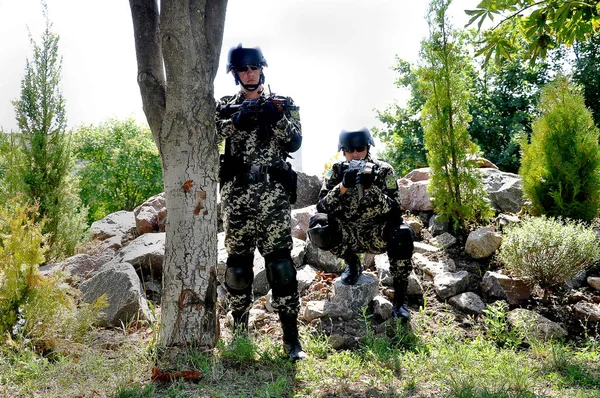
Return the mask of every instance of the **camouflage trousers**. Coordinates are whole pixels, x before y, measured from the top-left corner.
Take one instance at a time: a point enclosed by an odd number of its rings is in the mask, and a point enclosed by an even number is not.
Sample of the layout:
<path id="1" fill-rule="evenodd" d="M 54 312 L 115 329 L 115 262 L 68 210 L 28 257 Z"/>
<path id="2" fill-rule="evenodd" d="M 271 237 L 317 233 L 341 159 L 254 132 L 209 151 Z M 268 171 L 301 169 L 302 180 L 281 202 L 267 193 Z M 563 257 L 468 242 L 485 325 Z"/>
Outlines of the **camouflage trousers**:
<path id="1" fill-rule="evenodd" d="M 343 221 L 338 219 L 335 223 L 338 227 L 338 233 L 342 235 L 336 240 L 341 242 L 330 250 L 330 251 L 337 256 L 347 261 L 350 256 L 354 257 L 359 253 L 363 253 L 382 254 L 388 252 L 388 255 L 390 266 L 390 272 L 394 279 L 407 279 L 412 267 L 412 259 L 404 259 L 394 258 L 388 251 L 388 243 L 384 236 L 385 223 L 362 223 Z"/>
<path id="2" fill-rule="evenodd" d="M 288 258 L 292 249 L 291 224 L 291 207 L 288 194 L 280 183 L 274 181 L 241 184 L 235 180 L 225 184 L 221 192 L 222 197 L 223 221 L 225 233 L 225 246 L 229 255 L 247 259 L 238 265 L 244 267 L 253 275 L 253 255 L 256 247 L 266 260 L 279 255 Z M 272 304 L 275 312 L 298 313 L 300 305 L 297 289 L 281 289 L 277 286 L 271 285 L 272 293 Z M 253 303 L 252 285 L 243 290 L 228 289 L 232 311 L 240 313 L 248 310 Z"/>

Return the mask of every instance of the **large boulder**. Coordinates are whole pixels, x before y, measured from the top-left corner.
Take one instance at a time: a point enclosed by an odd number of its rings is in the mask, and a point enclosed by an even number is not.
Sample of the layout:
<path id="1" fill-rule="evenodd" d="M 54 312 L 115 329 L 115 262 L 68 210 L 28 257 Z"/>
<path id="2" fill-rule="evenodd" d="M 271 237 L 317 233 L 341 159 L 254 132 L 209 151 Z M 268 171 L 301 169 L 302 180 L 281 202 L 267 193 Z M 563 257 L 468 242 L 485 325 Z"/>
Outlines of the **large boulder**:
<path id="1" fill-rule="evenodd" d="M 321 190 L 322 183 L 321 179 L 315 175 L 309 175 L 302 172 L 297 172 L 297 198 L 296 203 L 292 205 L 292 209 L 298 209 L 317 204 L 320 188 Z"/>
<path id="2" fill-rule="evenodd" d="M 164 192 L 163 192 L 148 199 L 139 206 L 134 209 L 134 213 L 136 224 L 136 228 L 139 235 L 155 232 L 164 232 L 167 212 L 166 207 L 166 201 Z"/>
<path id="3" fill-rule="evenodd" d="M 92 239 L 101 240 L 105 240 L 114 237 L 119 237 L 122 241 L 129 236 L 135 234 L 136 230 L 136 225 L 134 213 L 130 211 L 119 211 L 106 216 L 100 220 L 93 222 L 90 228 Z"/>
<path id="4" fill-rule="evenodd" d="M 154 321 L 153 316 L 149 309 L 140 281 L 132 265 L 127 263 L 120 263 L 116 264 L 110 264 L 104 267 L 95 275 L 80 285 L 83 300 L 89 303 L 95 302 L 100 297 L 104 295 L 106 297 L 108 306 L 103 311 L 98 321 L 99 326 L 122 326 L 133 320 L 140 319 Z"/>
<path id="5" fill-rule="evenodd" d="M 465 252 L 475 259 L 481 259 L 490 257 L 499 249 L 502 242 L 502 236 L 490 228 L 480 228 L 471 232 L 468 237 L 465 246 Z"/>
<path id="6" fill-rule="evenodd" d="M 519 175 L 512 173 L 504 172 L 491 168 L 481 168 L 480 171 L 483 177 L 484 186 L 488 194 L 492 207 L 499 212 L 518 213 L 524 204 L 523 192 L 521 185 L 521 179 Z"/>

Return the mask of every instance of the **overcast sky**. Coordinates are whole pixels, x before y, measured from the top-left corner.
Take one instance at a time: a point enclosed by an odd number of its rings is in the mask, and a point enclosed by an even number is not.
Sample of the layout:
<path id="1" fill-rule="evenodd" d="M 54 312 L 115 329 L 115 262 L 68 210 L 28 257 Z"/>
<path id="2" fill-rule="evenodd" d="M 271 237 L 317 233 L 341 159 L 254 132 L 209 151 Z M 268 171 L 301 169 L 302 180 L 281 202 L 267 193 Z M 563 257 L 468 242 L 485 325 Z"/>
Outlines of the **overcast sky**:
<path id="1" fill-rule="evenodd" d="M 229 0 L 219 72 L 215 82 L 215 96 L 219 98 L 237 91 L 233 79 L 224 69 L 229 48 L 241 42 L 246 47 L 260 46 L 269 65 L 265 70 L 267 82 L 274 93 L 289 96 L 299 105 L 304 137 L 302 151 L 303 171 L 320 175 L 324 162 L 335 155 L 339 130 L 378 126 L 375 109 L 383 110 L 395 101 L 403 102 L 407 95 L 394 87 L 396 75 L 392 70 L 396 55 L 412 62 L 417 60 L 421 40 L 428 34 L 425 16 L 428 0 Z M 59 51 L 63 58 L 62 84 L 66 105 L 69 129 L 82 124 L 100 123 L 111 117 L 125 118 L 130 116 L 145 123 L 136 76 L 137 72 L 129 2 L 124 0 L 46 0 L 54 33 L 60 34 Z M 45 26 L 40 0 L 0 0 L 0 126 L 6 131 L 17 129 L 12 101 L 18 99 L 26 60 L 32 56 L 27 28 L 38 43 Z M 455 26 L 462 27 L 467 19 L 463 9 L 474 9 L 479 0 L 454 0 L 450 12 Z"/>

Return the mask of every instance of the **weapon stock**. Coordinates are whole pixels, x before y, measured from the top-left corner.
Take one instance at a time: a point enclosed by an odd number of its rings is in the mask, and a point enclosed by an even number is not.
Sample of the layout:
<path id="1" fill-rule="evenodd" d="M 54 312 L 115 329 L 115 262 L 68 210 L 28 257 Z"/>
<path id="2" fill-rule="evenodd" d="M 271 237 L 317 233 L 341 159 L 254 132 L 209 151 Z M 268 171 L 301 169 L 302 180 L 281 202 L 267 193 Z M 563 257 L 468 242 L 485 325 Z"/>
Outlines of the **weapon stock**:
<path id="1" fill-rule="evenodd" d="M 358 170 L 358 174 L 372 174 L 379 175 L 378 165 L 374 163 L 364 160 L 355 160 L 347 161 L 342 163 L 342 169 L 344 172 L 348 170 Z M 356 186 L 358 190 L 359 199 L 362 199 L 364 197 L 365 193 L 364 187 L 360 184 L 357 183 Z"/>

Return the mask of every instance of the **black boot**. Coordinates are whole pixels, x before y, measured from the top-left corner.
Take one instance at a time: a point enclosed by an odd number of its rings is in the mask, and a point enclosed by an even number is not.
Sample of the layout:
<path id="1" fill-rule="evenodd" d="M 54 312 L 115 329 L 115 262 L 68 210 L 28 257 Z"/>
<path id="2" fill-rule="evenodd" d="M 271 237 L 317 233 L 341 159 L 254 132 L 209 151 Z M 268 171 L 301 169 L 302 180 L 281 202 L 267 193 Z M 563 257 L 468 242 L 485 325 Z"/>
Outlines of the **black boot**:
<path id="1" fill-rule="evenodd" d="M 406 303 L 406 295 L 408 283 L 408 278 L 396 278 L 395 276 L 393 283 L 394 287 L 393 312 L 393 317 L 400 319 L 407 322 L 410 321 L 410 313 L 408 310 Z"/>
<path id="2" fill-rule="evenodd" d="M 307 358 L 307 354 L 303 350 L 299 338 L 297 323 L 297 314 L 289 313 L 279 313 L 283 331 L 283 345 L 291 358 L 296 361 Z"/>
<path id="3" fill-rule="evenodd" d="M 362 273 L 362 266 L 359 259 L 357 255 L 353 253 L 350 253 L 344 256 L 344 260 L 346 261 L 346 267 L 341 277 L 342 282 L 347 285 L 352 285 L 356 284 L 360 277 Z"/>

